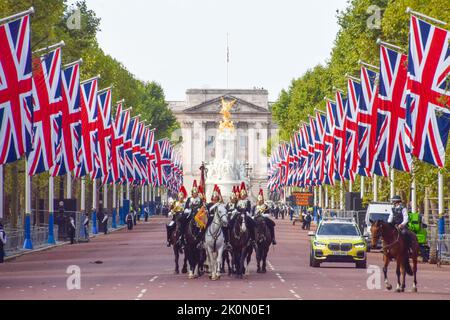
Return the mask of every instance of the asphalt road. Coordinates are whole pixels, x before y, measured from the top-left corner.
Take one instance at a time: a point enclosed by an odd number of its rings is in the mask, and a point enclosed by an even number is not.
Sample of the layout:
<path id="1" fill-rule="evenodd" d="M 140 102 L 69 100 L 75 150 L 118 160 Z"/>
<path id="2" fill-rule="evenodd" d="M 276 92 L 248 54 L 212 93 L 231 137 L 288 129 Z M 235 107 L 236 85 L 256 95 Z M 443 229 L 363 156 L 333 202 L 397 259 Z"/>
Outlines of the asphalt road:
<path id="1" fill-rule="evenodd" d="M 253 257 L 248 278 L 240 280 L 224 275 L 221 280 L 214 282 L 209 280 L 207 276 L 189 281 L 186 275 L 174 275 L 173 250 L 165 246 L 165 218 L 156 217 L 147 223 L 141 223 L 132 231 L 123 230 L 109 235 L 93 239 L 90 243 L 64 246 L 42 252 L 32 253 L 15 259 L 0 266 L 0 300 L 53 300 L 186 300 L 219 300 L 223 299 L 254 300 L 279 299 L 283 300 L 350 299 L 419 299 L 442 300 L 450 299 L 450 266 L 439 268 L 432 265 L 419 264 L 418 293 L 410 293 L 413 278 L 407 277 L 407 293 L 388 292 L 384 288 L 370 290 L 366 284 L 370 275 L 366 270 L 356 269 L 353 264 L 324 264 L 318 269 L 309 268 L 309 240 L 307 233 L 287 220 L 277 220 L 277 237 L 278 245 L 270 250 L 268 274 L 256 274 L 256 264 Z M 70 266 L 78 266 L 81 273 L 81 290 L 67 290 L 67 282 L 70 275 L 66 272 Z M 369 253 L 369 265 L 382 267 L 382 258 L 380 253 Z M 394 264 L 389 273 L 391 283 L 395 286 Z"/>

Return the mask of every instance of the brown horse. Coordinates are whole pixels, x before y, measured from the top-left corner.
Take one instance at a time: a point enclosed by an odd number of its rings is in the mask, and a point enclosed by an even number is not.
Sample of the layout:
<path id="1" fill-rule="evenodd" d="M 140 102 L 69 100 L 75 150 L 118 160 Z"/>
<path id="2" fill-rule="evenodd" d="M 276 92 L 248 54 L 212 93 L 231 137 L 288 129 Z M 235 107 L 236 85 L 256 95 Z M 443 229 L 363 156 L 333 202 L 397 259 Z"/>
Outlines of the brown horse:
<path id="1" fill-rule="evenodd" d="M 202 240 L 202 231 L 198 226 L 196 221 L 192 218 L 191 218 L 186 228 L 185 233 L 186 244 L 184 249 L 186 257 L 189 263 L 189 279 L 197 278 L 201 276 L 203 270 L 203 266 L 205 259 L 205 250 L 199 246 L 199 245 Z"/>
<path id="2" fill-rule="evenodd" d="M 375 222 L 371 222 L 372 243 L 372 247 L 376 247 L 379 239 L 381 238 L 383 242 L 383 256 L 384 266 L 383 270 L 384 274 L 386 288 L 392 291 L 392 286 L 388 281 L 387 276 L 388 266 L 393 259 L 397 262 L 397 267 L 396 271 L 397 277 L 397 292 L 404 292 L 406 285 L 406 274 L 414 277 L 414 282 L 412 292 L 417 292 L 417 267 L 419 251 L 419 246 L 415 234 L 409 232 L 410 243 L 409 246 L 405 238 L 397 228 L 391 224 L 383 221 L 379 221 Z M 413 263 L 413 267 L 412 269 L 409 260 L 411 256 Z"/>

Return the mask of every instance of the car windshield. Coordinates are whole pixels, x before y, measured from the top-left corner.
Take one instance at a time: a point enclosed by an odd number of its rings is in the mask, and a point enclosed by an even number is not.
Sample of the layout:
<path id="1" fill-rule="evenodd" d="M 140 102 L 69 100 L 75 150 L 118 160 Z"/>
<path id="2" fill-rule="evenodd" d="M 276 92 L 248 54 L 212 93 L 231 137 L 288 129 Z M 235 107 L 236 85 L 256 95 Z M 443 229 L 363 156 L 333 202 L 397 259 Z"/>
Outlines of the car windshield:
<path id="1" fill-rule="evenodd" d="M 317 234 L 319 236 L 359 236 L 359 233 L 357 229 L 354 225 L 350 224 L 338 223 L 333 223 L 331 224 L 323 224 L 319 230 Z"/>
<path id="2" fill-rule="evenodd" d="M 387 222 L 389 217 L 389 214 L 383 213 L 371 213 L 370 216 L 370 220 L 373 221 L 382 221 Z"/>

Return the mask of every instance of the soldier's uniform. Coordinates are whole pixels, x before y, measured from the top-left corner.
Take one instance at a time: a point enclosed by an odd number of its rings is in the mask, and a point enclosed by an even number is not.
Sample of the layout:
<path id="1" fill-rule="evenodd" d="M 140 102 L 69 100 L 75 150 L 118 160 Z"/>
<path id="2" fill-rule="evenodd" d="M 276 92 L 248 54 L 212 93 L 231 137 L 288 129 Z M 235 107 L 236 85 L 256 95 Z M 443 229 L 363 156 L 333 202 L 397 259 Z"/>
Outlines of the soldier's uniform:
<path id="1" fill-rule="evenodd" d="M 245 216 L 245 220 L 247 228 L 248 227 L 252 243 L 254 246 L 256 237 L 255 234 L 255 223 L 251 216 L 252 208 L 251 202 L 250 201 L 247 197 L 248 195 L 243 182 L 242 184 L 240 194 L 241 199 L 237 202 L 236 209 L 237 213 L 246 215 Z M 234 226 L 235 221 L 237 217 L 238 216 L 234 216 L 231 221 L 231 225 L 230 227 Z"/>
<path id="2" fill-rule="evenodd" d="M 169 216 L 171 215 L 172 217 L 172 221 L 166 226 L 167 230 L 167 245 L 169 248 L 171 244 L 170 242 L 170 238 L 173 232 L 175 231 L 176 227 L 176 222 L 178 219 L 182 219 L 182 217 L 184 213 L 186 202 L 185 200 L 187 196 L 187 193 L 184 187 L 182 187 L 178 195 L 178 200 L 177 200 L 171 205 Z"/>
<path id="3" fill-rule="evenodd" d="M 261 189 L 258 197 L 258 201 L 257 205 L 253 207 L 252 215 L 254 219 L 258 217 L 258 216 L 262 216 L 264 219 L 270 231 L 272 238 L 272 244 L 276 246 L 275 233 L 275 222 L 270 219 L 270 210 L 266 203 L 265 203 L 263 195 L 263 190 Z"/>
<path id="4" fill-rule="evenodd" d="M 409 216 L 406 208 L 402 204 L 401 197 L 396 196 L 391 200 L 394 204 L 392 211 L 388 219 L 388 223 L 391 223 L 399 229 L 401 234 L 405 239 L 407 243 L 408 247 L 409 247 L 411 241 L 408 228 Z"/>

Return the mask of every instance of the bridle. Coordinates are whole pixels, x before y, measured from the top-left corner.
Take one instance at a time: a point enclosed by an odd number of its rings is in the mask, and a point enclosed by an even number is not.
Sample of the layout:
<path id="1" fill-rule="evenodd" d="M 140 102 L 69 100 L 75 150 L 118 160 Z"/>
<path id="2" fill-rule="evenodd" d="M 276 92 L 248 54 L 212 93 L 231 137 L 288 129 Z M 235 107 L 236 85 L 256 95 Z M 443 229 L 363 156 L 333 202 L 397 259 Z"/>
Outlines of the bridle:
<path id="1" fill-rule="evenodd" d="M 245 221 L 245 215 L 241 214 L 240 216 L 242 219 L 240 227 L 238 223 L 235 223 L 234 225 L 233 232 L 236 239 L 240 240 L 242 236 L 244 233 L 239 232 L 239 234 L 236 233 L 236 229 L 238 229 L 235 227 L 239 226 L 239 230 L 240 232 L 242 228 L 242 224 L 243 224 L 247 223 Z"/>
<path id="2" fill-rule="evenodd" d="M 383 245 L 382 249 L 385 253 L 385 251 L 393 246 L 399 242 L 400 238 L 400 232 L 397 228 L 393 228 L 397 231 L 397 239 L 393 242 L 389 244 L 385 245 Z M 383 236 L 381 235 L 377 238 L 382 237 L 383 239 Z"/>
<path id="3" fill-rule="evenodd" d="M 213 235 L 210 228 L 208 228 L 208 229 L 210 236 L 212 236 L 215 241 L 217 240 L 222 230 L 223 224 L 223 217 L 227 216 L 229 214 L 227 213 L 221 215 L 219 209 L 218 211 L 218 207 L 214 209 L 216 210 L 216 211 L 214 215 L 214 220 L 213 218 L 212 224 L 220 226 L 219 227 Z M 216 217 L 219 217 L 219 223 L 216 222 Z"/>

